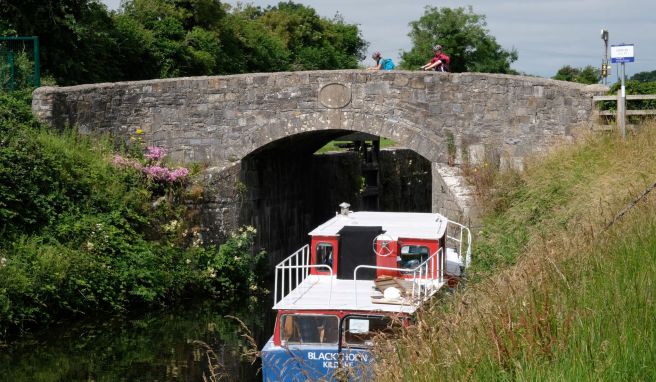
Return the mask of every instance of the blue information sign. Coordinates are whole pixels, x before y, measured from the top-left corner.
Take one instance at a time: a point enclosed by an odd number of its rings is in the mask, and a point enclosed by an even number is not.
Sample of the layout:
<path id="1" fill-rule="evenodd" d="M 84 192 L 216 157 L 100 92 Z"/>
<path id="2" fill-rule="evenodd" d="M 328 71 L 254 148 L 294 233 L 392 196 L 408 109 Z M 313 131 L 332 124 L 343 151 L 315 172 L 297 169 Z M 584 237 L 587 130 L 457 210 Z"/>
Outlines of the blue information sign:
<path id="1" fill-rule="evenodd" d="M 615 58 L 611 57 L 611 63 L 615 63 L 630 62 L 635 62 L 635 58 L 633 57 L 627 57 Z"/>
<path id="2" fill-rule="evenodd" d="M 633 62 L 635 61 L 634 52 L 634 44 L 624 44 L 620 45 L 611 45 L 611 63 L 616 63 Z"/>

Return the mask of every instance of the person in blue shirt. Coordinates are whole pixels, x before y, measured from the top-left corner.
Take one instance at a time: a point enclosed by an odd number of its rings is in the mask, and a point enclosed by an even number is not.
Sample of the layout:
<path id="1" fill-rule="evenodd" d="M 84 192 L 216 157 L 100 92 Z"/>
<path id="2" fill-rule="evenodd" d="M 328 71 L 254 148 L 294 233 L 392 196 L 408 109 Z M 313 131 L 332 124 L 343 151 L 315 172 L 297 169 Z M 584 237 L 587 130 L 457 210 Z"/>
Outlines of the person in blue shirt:
<path id="1" fill-rule="evenodd" d="M 376 51 L 372 54 L 372 58 L 375 62 L 376 60 L 376 65 L 371 67 L 368 67 L 367 70 L 391 70 L 395 68 L 395 66 L 390 58 L 387 58 L 383 59 L 380 51 Z"/>

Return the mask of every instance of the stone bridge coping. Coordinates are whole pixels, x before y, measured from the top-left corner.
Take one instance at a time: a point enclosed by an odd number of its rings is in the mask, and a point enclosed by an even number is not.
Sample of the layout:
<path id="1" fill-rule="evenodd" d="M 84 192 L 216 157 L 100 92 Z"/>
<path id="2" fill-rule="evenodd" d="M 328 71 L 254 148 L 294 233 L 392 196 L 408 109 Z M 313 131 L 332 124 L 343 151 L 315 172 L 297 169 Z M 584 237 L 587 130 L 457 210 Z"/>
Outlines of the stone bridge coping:
<path id="1" fill-rule="evenodd" d="M 200 82 L 212 79 L 245 79 L 247 82 L 249 78 L 276 76 L 292 76 L 330 74 L 364 74 L 372 76 L 387 75 L 394 73 L 418 76 L 445 76 L 452 80 L 462 77 L 497 78 L 502 79 L 511 78 L 515 80 L 523 79 L 531 82 L 532 85 L 551 85 L 555 84 L 559 86 L 579 90 L 586 93 L 595 94 L 606 92 L 610 89 L 606 86 L 601 84 L 586 85 L 572 82 L 539 77 L 503 74 L 470 72 L 458 73 L 449 73 L 427 72 L 400 70 L 366 72 L 362 70 L 324 70 L 322 71 L 271 72 L 237 74 L 227 75 L 201 76 L 181 77 L 130 81 L 108 82 L 67 86 L 45 86 L 34 89 L 33 95 L 39 95 L 53 93 L 102 89 L 138 85 L 149 85 L 167 83 L 178 83 L 182 81 L 195 81 Z"/>

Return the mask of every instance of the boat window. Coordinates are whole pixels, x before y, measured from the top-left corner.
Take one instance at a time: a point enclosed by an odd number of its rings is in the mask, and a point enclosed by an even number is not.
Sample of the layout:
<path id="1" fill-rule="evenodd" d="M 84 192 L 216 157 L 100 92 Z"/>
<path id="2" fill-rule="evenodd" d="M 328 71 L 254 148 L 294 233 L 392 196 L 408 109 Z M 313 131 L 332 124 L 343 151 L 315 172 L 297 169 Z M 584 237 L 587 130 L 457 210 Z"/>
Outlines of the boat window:
<path id="1" fill-rule="evenodd" d="M 390 317 L 379 316 L 349 316 L 344 319 L 343 330 L 343 340 L 345 345 L 359 347 L 369 347 L 373 345 L 373 339 L 380 334 L 387 334 L 392 333 L 397 326 Z"/>
<path id="2" fill-rule="evenodd" d="M 429 258 L 430 251 L 427 246 L 413 245 L 402 245 L 400 255 L 397 260 L 399 268 L 413 269 L 417 267 L 427 259 Z"/>
<path id="3" fill-rule="evenodd" d="M 338 338 L 338 326 L 339 320 L 337 316 L 329 315 L 311 315 L 289 314 L 287 315 L 282 315 L 280 323 L 280 331 L 281 341 L 283 344 L 337 344 Z"/>
<path id="4" fill-rule="evenodd" d="M 318 243 L 316 249 L 316 260 L 318 265 L 326 265 L 332 268 L 333 264 L 333 245 L 329 243 Z M 319 268 L 318 271 L 328 271 L 325 269 Z"/>

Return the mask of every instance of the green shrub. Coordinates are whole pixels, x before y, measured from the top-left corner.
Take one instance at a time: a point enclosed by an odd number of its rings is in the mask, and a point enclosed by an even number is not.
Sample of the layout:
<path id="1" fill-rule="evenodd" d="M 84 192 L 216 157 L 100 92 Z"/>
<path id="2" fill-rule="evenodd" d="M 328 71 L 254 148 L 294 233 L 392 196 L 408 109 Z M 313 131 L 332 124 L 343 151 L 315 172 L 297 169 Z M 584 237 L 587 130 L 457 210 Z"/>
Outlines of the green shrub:
<path id="1" fill-rule="evenodd" d="M 259 278 L 263 254 L 254 254 L 252 249 L 254 229 L 243 229 L 220 247 L 202 247 L 202 235 L 184 216 L 190 216 L 184 203 L 186 170 L 174 181 L 162 180 L 155 175 L 169 173 L 160 158 L 149 168 L 147 158 L 132 158 L 143 164 L 143 169 L 115 165 L 112 160 L 114 153 L 109 140 L 84 138 L 71 131 L 56 134 L 32 119 L 25 96 L 17 93 L 13 96 L 0 95 L 0 127 L 3 133 L 0 139 L 0 334 L 66 317 L 103 312 L 112 313 L 172 304 L 186 297 L 219 297 L 223 305 L 235 302 L 245 295 L 253 296 L 260 292 Z M 140 146 L 135 144 L 130 150 L 136 154 Z"/>

